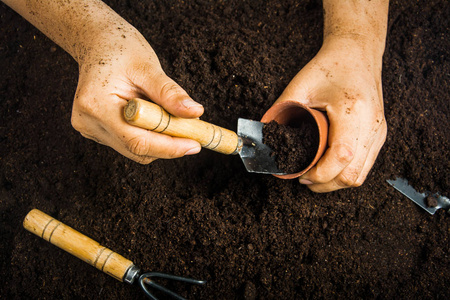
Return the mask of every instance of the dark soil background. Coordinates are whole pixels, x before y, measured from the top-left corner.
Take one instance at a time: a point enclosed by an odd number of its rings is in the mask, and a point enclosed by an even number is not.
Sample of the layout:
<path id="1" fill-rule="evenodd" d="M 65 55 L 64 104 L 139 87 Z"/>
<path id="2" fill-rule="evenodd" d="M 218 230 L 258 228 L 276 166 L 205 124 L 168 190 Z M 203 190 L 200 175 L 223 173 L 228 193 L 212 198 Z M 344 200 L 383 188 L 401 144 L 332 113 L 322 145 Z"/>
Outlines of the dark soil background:
<path id="1" fill-rule="evenodd" d="M 449 194 L 450 131 L 449 126 L 449 26 L 450 6 L 447 1 L 404 1 L 391 2 L 383 78 L 386 115 L 389 129 L 387 141 L 363 187 L 316 195 L 295 180 L 285 181 L 271 176 L 248 174 L 239 159 L 205 150 L 197 156 L 157 162 L 143 166 L 128 160 L 112 150 L 84 138 L 70 126 L 71 106 L 77 82 L 77 66 L 72 58 L 5 5 L 0 4 L 0 169 L 1 299 L 145 299 L 139 288 L 118 281 L 24 230 L 21 222 L 30 209 L 38 208 L 132 260 L 144 270 L 158 271 L 208 280 L 205 287 L 171 286 L 189 299 L 275 299 L 332 298 L 446 299 L 450 298 L 450 215 L 441 209 L 432 217 L 387 184 L 386 179 L 402 176 L 418 189 Z M 203 119 L 234 130 L 239 117 L 259 119 L 281 93 L 290 80 L 319 50 L 322 37 L 322 9 L 319 1 L 127 1 L 111 0 L 108 4 L 143 33 L 157 52 L 165 70 L 205 107 Z"/>

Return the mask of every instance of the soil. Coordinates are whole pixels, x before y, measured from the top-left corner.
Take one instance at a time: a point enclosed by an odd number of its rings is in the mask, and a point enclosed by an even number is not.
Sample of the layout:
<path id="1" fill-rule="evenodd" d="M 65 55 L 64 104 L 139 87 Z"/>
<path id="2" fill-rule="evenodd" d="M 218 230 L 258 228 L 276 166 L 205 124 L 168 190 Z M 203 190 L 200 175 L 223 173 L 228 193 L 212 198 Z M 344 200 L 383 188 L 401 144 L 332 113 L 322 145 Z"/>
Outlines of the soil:
<path id="1" fill-rule="evenodd" d="M 163 272 L 207 280 L 207 284 L 201 287 L 178 284 L 168 285 L 190 299 L 362 299 L 450 299 L 450 215 L 440 208 L 433 217 L 388 185 L 385 180 L 403 176 L 418 190 L 449 195 L 450 128 L 449 123 L 450 48 L 448 35 L 450 8 L 447 0 L 415 1 L 390 1 L 387 47 L 383 61 L 383 91 L 388 130 L 387 140 L 365 183 L 360 187 L 323 194 L 313 193 L 295 180 L 281 180 L 272 176 L 247 173 L 239 158 L 204 150 L 199 155 L 172 160 L 160 160 L 145 166 L 130 161 L 108 148 L 84 138 L 70 126 L 71 106 L 77 83 L 77 66 L 72 58 L 5 5 L 0 3 L 0 144 L 0 249 L 1 299 L 146 299 L 141 289 L 118 281 L 21 228 L 23 219 L 32 208 L 38 208 L 130 259 L 144 270 Z M 322 37 L 322 10 L 320 1 L 274 0 L 240 1 L 128 1 L 110 0 L 108 4 L 141 31 L 157 52 L 165 71 L 205 107 L 204 120 L 235 130 L 238 117 L 258 120 L 277 98 L 292 78 L 320 49 Z"/>
<path id="2" fill-rule="evenodd" d="M 438 201 L 435 197 L 431 196 L 427 196 L 429 197 L 425 198 L 425 202 L 428 208 L 429 207 L 436 207 L 438 205 Z"/>
<path id="3" fill-rule="evenodd" d="M 287 125 L 279 124 L 274 120 L 263 126 L 263 143 L 270 147 L 272 149 L 272 153 L 275 157 L 278 169 L 288 174 L 297 173 L 307 168 L 313 160 L 317 152 L 319 141 L 319 135 L 317 126 L 315 124 L 308 122 L 301 123 L 299 127 L 294 127 Z"/>

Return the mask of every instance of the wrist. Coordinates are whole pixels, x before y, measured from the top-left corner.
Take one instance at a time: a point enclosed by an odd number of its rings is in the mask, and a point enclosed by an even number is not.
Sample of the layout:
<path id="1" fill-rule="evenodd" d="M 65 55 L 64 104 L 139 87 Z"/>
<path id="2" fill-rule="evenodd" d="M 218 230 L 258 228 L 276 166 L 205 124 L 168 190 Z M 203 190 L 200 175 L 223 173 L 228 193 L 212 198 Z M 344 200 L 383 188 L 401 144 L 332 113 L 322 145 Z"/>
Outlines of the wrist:
<path id="1" fill-rule="evenodd" d="M 101 67 L 121 64 L 123 70 L 125 70 L 127 65 L 132 61 L 140 59 L 144 61 L 152 62 L 154 60 L 150 56 L 155 53 L 144 37 L 138 30 L 128 23 L 124 21 L 120 23 L 109 24 L 104 30 L 92 33 L 78 45 L 74 56 L 74 59 L 78 62 L 80 70 L 88 70 L 93 66 Z"/>
<path id="2" fill-rule="evenodd" d="M 81 65 L 94 62 L 92 61 L 97 59 L 99 64 L 101 59 L 105 59 L 111 53 L 122 50 L 124 44 L 126 40 L 130 35 L 134 28 L 120 17 L 118 16 L 110 16 L 110 18 L 99 21 L 93 20 L 87 20 L 84 25 L 83 28 L 78 31 L 78 38 L 72 46 L 70 50 L 68 51 L 77 62 Z"/>
<path id="3" fill-rule="evenodd" d="M 324 44 L 330 41 L 334 42 L 340 40 L 345 41 L 360 49 L 374 60 L 381 60 L 385 47 L 389 0 L 371 1 L 358 1 L 342 0 L 338 1 L 330 0 L 323 0 L 324 16 Z"/>
<path id="4" fill-rule="evenodd" d="M 342 56 L 346 56 L 346 58 L 359 59 L 364 59 L 373 67 L 381 71 L 383 53 L 385 48 L 384 43 L 377 42 L 367 36 L 361 34 L 347 33 L 341 33 L 337 34 L 328 34 L 324 39 L 322 47 L 323 51 L 332 51 Z"/>

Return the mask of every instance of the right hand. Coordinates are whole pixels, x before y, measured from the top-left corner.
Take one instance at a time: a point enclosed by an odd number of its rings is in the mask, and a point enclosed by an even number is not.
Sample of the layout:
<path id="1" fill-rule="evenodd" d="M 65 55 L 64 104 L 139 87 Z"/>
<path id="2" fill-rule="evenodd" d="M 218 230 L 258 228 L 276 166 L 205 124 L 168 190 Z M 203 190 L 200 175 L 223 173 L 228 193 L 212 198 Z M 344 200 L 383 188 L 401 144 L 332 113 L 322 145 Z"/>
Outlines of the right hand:
<path id="1" fill-rule="evenodd" d="M 197 118 L 203 114 L 203 106 L 191 99 L 189 95 L 181 87 L 165 74 L 154 51 L 142 35 L 134 27 L 130 26 L 125 28 L 111 28 L 107 34 L 101 36 L 94 49 L 85 49 L 84 55 L 79 55 L 79 80 L 72 111 L 72 126 L 85 137 L 110 147 L 127 157 L 142 164 L 147 164 L 158 158 L 175 158 L 198 153 L 201 149 L 201 145 L 194 140 L 172 137 L 132 126 L 125 122 L 123 115 L 123 110 L 128 100 L 137 97 L 148 99 L 160 105 L 167 111 L 176 116 L 186 118 Z"/>

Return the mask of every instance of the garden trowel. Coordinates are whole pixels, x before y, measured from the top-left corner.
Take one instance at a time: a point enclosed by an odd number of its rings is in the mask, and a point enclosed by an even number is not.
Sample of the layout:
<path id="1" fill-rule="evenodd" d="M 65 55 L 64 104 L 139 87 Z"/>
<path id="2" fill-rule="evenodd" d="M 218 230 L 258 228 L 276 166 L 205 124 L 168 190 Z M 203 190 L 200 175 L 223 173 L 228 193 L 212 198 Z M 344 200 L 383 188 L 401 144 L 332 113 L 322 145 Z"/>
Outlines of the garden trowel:
<path id="1" fill-rule="evenodd" d="M 262 130 L 265 123 L 240 118 L 238 119 L 237 134 L 232 131 L 198 119 L 189 119 L 176 117 L 168 113 L 160 106 L 151 102 L 136 98 L 129 101 L 124 110 L 124 117 L 129 124 L 167 135 L 177 137 L 188 138 L 198 141 L 204 147 L 225 154 L 239 154 L 248 172 L 281 175 L 287 174 L 279 170 L 275 160 L 275 156 L 271 155 L 272 151 L 268 146 L 263 143 L 263 135 Z"/>
<path id="2" fill-rule="evenodd" d="M 420 193 L 416 191 L 413 187 L 409 185 L 407 180 L 402 178 L 397 178 L 394 180 L 387 180 L 387 182 L 400 192 L 418 205 L 429 213 L 433 215 L 437 210 L 442 208 L 448 210 L 450 209 L 450 201 L 447 197 L 440 195 L 436 193 L 434 194 L 430 192 Z"/>

